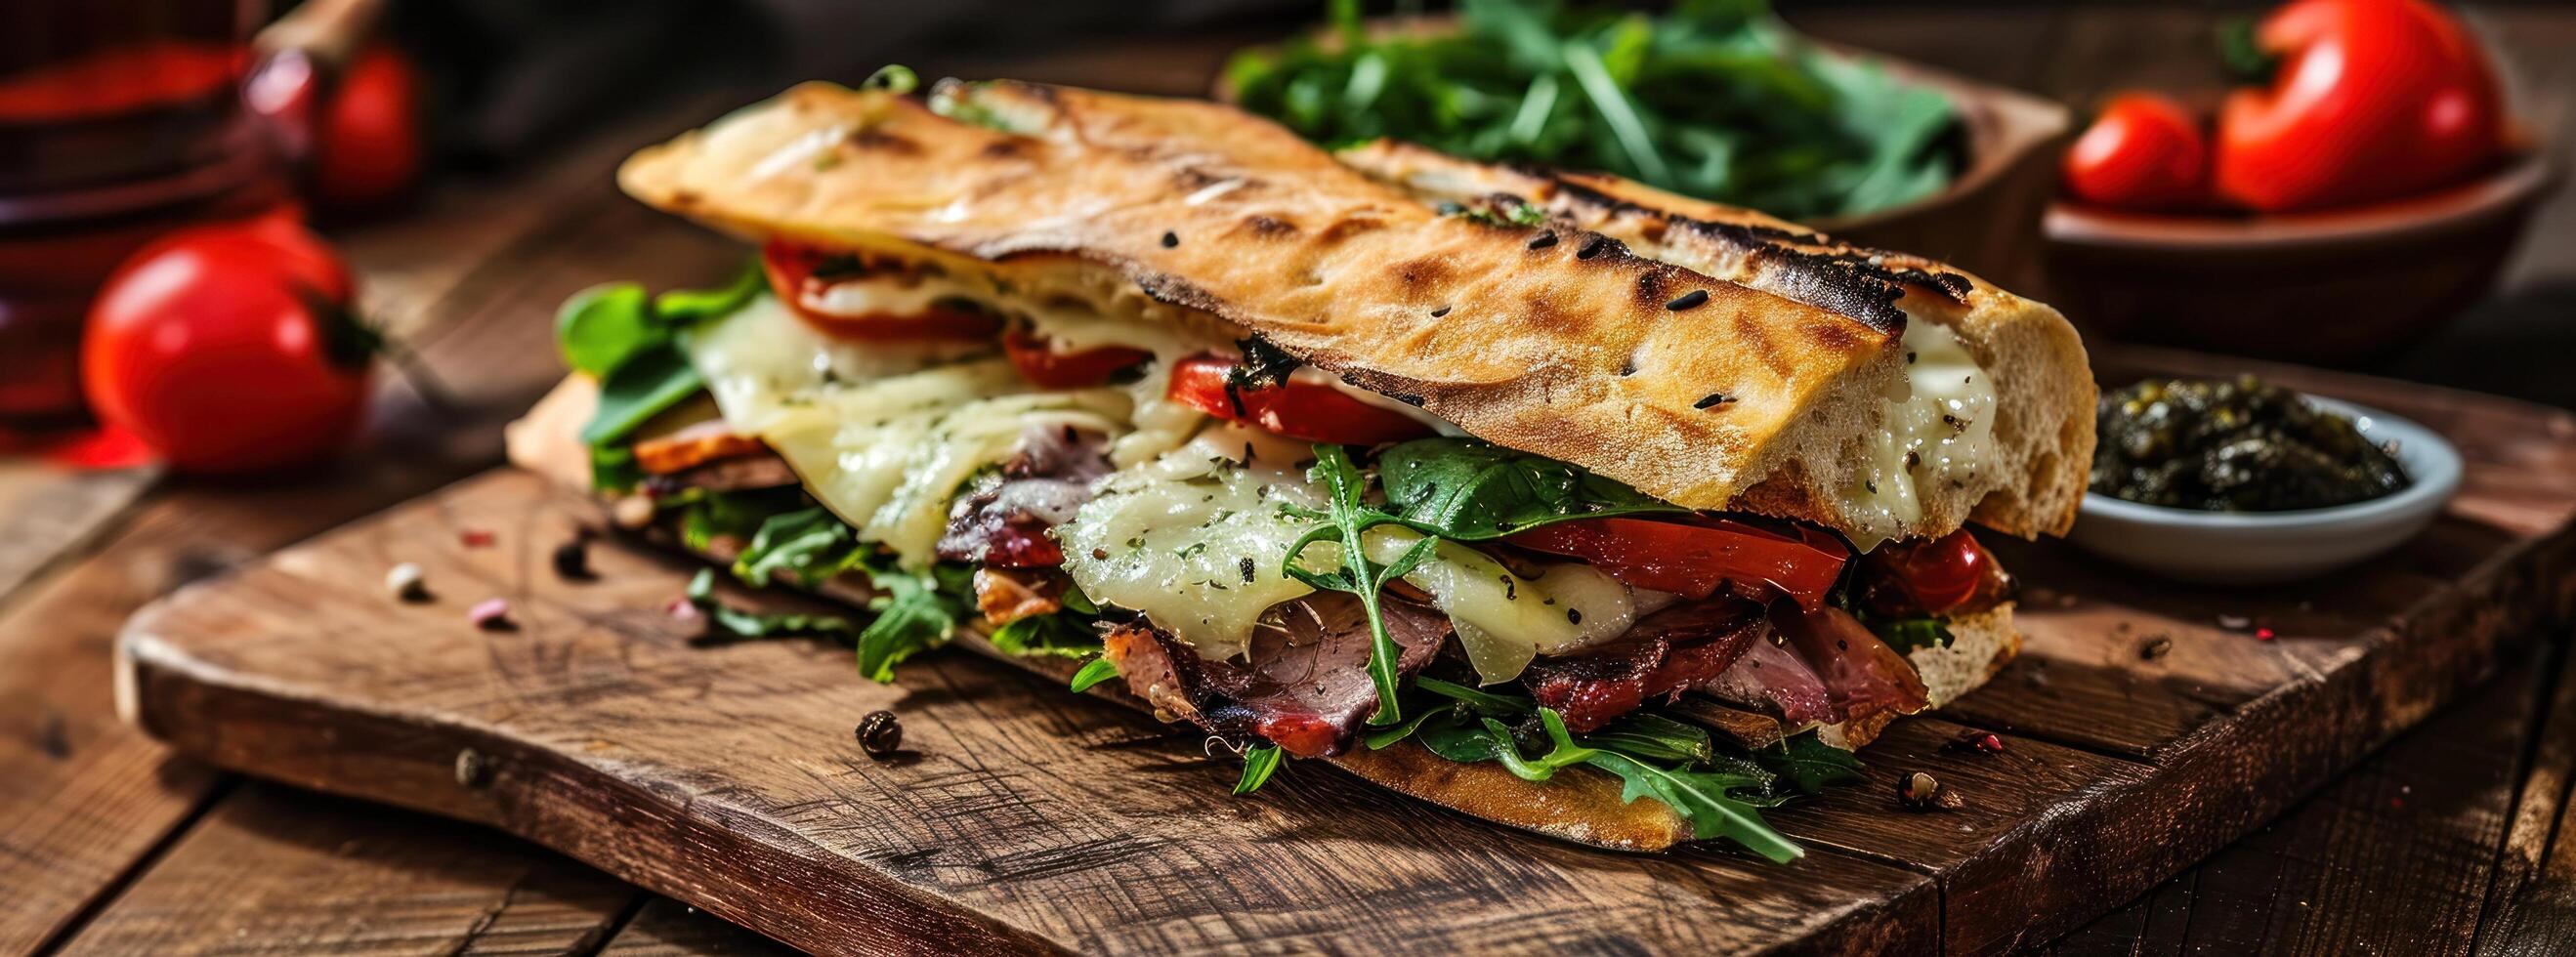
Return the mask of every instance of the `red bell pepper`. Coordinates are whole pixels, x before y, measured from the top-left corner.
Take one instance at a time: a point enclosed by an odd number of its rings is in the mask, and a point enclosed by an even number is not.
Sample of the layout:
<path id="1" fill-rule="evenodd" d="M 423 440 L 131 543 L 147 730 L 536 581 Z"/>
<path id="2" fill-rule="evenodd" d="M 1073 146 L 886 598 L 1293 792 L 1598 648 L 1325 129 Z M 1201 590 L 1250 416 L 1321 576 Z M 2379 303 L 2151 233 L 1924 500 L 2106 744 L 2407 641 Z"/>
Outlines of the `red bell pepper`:
<path id="1" fill-rule="evenodd" d="M 2252 35 L 2256 49 L 2280 62 L 2268 88 L 2241 87 L 2229 94 L 2219 117 L 2214 179 L 2220 195 L 2251 210 L 2273 212 L 2346 206 L 2412 194 L 2459 181 L 2492 162 L 2500 149 L 2502 124 L 2499 88 L 2491 64 L 2472 36 L 2443 9 L 2421 0 L 2297 0 L 2266 16 Z"/>

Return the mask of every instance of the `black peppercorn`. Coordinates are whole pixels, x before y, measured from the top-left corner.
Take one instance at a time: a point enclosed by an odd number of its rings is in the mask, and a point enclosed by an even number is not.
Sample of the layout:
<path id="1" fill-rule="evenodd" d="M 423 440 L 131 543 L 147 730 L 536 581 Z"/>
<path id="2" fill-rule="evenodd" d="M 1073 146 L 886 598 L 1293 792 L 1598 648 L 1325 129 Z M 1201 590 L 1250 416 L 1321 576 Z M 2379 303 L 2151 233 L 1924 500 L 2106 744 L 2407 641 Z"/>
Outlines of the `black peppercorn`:
<path id="1" fill-rule="evenodd" d="M 865 715 L 857 726 L 855 733 L 864 753 L 873 758 L 882 760 L 895 754 L 900 748 L 903 735 L 903 729 L 897 716 L 890 711 L 878 710 Z"/>
<path id="2" fill-rule="evenodd" d="M 584 581 L 591 579 L 593 575 L 588 563 L 586 536 L 578 536 L 557 546 L 551 554 L 551 564 L 557 575 L 565 580 Z"/>

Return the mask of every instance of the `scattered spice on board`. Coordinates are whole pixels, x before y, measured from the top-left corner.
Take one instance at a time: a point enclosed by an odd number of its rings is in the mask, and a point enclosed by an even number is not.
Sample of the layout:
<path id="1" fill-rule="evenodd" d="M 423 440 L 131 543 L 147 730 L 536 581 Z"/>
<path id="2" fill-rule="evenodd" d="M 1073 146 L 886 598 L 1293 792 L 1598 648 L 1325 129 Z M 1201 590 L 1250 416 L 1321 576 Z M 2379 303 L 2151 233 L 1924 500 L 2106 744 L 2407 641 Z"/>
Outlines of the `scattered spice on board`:
<path id="1" fill-rule="evenodd" d="M 882 760 L 895 754 L 900 748 L 903 732 L 899 718 L 890 711 L 878 710 L 865 715 L 856 727 L 855 733 L 864 753 L 873 758 Z"/>
<path id="2" fill-rule="evenodd" d="M 1955 750 L 1989 754 L 2002 753 L 2005 749 L 2005 744 L 1998 734 L 1967 728 L 1949 743 L 1948 747 Z"/>
<path id="3" fill-rule="evenodd" d="M 409 603 L 420 603 L 429 601 L 432 597 L 426 587 L 424 571 L 417 563 L 403 562 L 390 567 L 386 574 L 385 581 L 386 589 L 399 600 Z"/>
<path id="4" fill-rule="evenodd" d="M 476 604 L 467 611 L 468 620 L 478 628 L 488 631 L 501 631 L 514 630 L 516 626 L 509 616 L 511 609 L 509 602 L 505 598 L 493 597 Z"/>
<path id="5" fill-rule="evenodd" d="M 460 530 L 459 539 L 464 548 L 483 548 L 492 546 L 497 540 L 496 534 L 486 529 L 472 528 Z"/>
<path id="6" fill-rule="evenodd" d="M 1906 809 L 1915 811 L 1954 810 L 1964 807 L 1964 800 L 1954 791 L 1947 790 L 1929 773 L 1917 771 L 1909 774 L 1899 780 L 1897 787 L 1899 803 Z"/>
<path id="7" fill-rule="evenodd" d="M 588 551 L 589 535 L 585 532 L 557 546 L 552 553 L 551 562 L 553 569 L 560 578 L 572 581 L 588 581 L 595 577 L 589 566 Z"/>

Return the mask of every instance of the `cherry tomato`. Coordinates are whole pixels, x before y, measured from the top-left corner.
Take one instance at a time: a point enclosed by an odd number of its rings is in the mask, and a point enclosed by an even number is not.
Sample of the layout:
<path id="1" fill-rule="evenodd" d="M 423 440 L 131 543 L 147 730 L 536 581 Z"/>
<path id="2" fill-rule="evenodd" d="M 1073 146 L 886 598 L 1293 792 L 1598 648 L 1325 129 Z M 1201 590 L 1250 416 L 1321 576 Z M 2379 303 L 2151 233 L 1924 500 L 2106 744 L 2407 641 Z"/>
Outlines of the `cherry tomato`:
<path id="1" fill-rule="evenodd" d="M 777 296 L 814 327 L 834 337 L 867 341 L 913 341 L 925 339 L 983 339 L 1001 330 L 1001 319 L 983 312 L 938 306 L 908 316 L 879 313 L 847 315 L 820 311 L 809 306 L 806 293 L 831 285 L 835 277 L 830 274 L 853 261 L 847 255 L 776 240 L 763 247 L 763 266 Z"/>
<path id="2" fill-rule="evenodd" d="M 1219 419 L 1245 422 L 1274 433 L 1313 442 L 1365 446 L 1422 437 L 1433 430 L 1412 417 L 1368 403 L 1328 385 L 1293 380 L 1267 388 L 1236 388 L 1228 382 L 1238 363 L 1233 359 L 1210 354 L 1183 359 L 1173 368 L 1168 397 Z"/>
<path id="3" fill-rule="evenodd" d="M 1023 330 L 1014 329 L 1005 333 L 1002 342 L 1007 356 L 1024 377 L 1033 383 L 1049 389 L 1075 389 L 1101 384 L 1118 372 L 1149 360 L 1151 353 L 1131 348 L 1109 346 L 1071 352 L 1057 352 L 1047 340 Z"/>
<path id="4" fill-rule="evenodd" d="M 2180 103 L 2159 94 L 2129 91 L 2107 101 L 2096 119 L 2068 149 L 2062 160 L 2062 178 L 2069 193 L 2084 201 L 2110 207 L 2143 210 L 2171 209 L 2202 204 L 2207 200 L 2208 147 L 2197 121 Z"/>
<path id="5" fill-rule="evenodd" d="M 420 75 L 416 65 L 397 48 L 379 45 L 362 50 L 348 65 L 330 99 L 321 112 L 316 133 L 310 181 L 314 200 L 323 209 L 354 212 L 382 209 L 408 197 L 421 178 L 425 163 Z"/>
<path id="6" fill-rule="evenodd" d="M 92 407 L 105 423 L 130 432 L 182 470 L 213 474 L 257 471 L 319 460 L 344 445 L 362 422 L 368 394 L 370 337 L 346 314 L 353 288 L 348 270 L 322 242 L 291 222 L 273 220 L 182 229 L 144 248 L 117 270 L 91 308 L 83 347 L 84 385 Z"/>
<path id="7" fill-rule="evenodd" d="M 1705 598 L 1727 582 L 1770 588 L 1810 611 L 1822 608 L 1848 557 L 1840 543 L 1821 533 L 1798 539 L 1731 520 L 1693 517 L 1685 519 L 1609 517 L 1567 521 L 1513 534 L 1506 541 L 1533 550 L 1579 557 L 1609 576 L 1632 586 L 1673 593 L 1696 599 Z"/>
<path id="8" fill-rule="evenodd" d="M 1939 615 L 1963 605 L 1980 592 L 1993 572 L 1994 560 L 1965 528 L 1939 539 L 1886 545 L 1869 555 L 1864 564 L 1874 578 L 1885 577 L 1924 614 Z"/>
<path id="9" fill-rule="evenodd" d="M 2255 28 L 2253 46 L 2280 62 L 2268 86 L 2240 88 L 2229 95 L 2220 113 L 2214 177 L 2221 195 L 2252 210 L 2271 212 L 2344 206 L 2407 195 L 2459 181 L 2492 161 L 2502 148 L 2503 113 L 2495 71 L 2477 42 L 2448 12 L 2422 0 L 2298 0 L 2273 11 Z"/>

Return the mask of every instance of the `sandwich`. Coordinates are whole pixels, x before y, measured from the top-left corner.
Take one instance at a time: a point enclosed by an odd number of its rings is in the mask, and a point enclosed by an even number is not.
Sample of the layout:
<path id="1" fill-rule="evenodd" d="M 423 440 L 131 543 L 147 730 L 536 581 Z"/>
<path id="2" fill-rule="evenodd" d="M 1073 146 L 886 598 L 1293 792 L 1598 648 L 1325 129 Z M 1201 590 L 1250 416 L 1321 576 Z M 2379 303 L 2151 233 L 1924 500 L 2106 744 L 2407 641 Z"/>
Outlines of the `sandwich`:
<path id="1" fill-rule="evenodd" d="M 815 589 L 868 612 L 843 618 L 757 615 L 719 598 L 711 567 L 689 589 L 715 626 L 737 634 L 841 632 L 869 678 L 895 681 L 906 656 L 953 642 L 1193 724 L 1245 761 L 1238 792 L 1294 763 L 1325 762 L 1395 790 L 1513 827 L 1627 850 L 1722 838 L 1779 861 L 1799 854 L 1757 811 L 1852 776 L 1857 751 L 1897 717 L 1937 707 L 1983 683 L 2018 651 L 2010 579 L 1964 525 L 2020 537 L 2064 533 L 2081 498 L 2091 457 L 2094 392 L 2079 339 L 2059 314 L 1936 261 L 1847 245 L 1789 223 L 1597 175 L 1482 166 L 1395 142 L 1329 152 L 1227 106 L 1013 82 L 943 82 L 920 98 L 892 71 L 860 90 L 810 83 L 631 157 L 618 180 L 635 199 L 755 244 L 758 263 L 730 288 L 649 294 L 634 284 L 594 288 L 566 304 L 558 328 L 573 375 L 509 432 L 512 460 L 598 495 L 617 522 L 715 561 L 743 586 Z"/>

